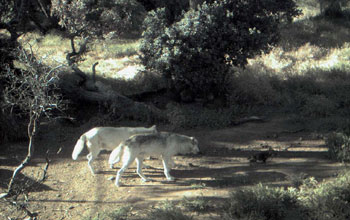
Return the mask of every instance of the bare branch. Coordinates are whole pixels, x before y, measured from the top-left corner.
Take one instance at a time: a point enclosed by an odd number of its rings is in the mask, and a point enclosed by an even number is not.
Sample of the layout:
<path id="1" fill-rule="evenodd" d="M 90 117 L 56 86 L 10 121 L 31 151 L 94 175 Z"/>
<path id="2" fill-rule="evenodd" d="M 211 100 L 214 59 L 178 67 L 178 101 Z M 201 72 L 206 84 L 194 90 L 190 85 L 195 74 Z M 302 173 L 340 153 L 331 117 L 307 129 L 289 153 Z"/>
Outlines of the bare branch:
<path id="1" fill-rule="evenodd" d="M 87 46 L 89 42 L 89 38 L 83 38 L 83 40 L 81 44 L 80 45 L 78 52 L 76 50 L 74 41 L 75 37 L 74 35 L 70 37 L 71 47 L 73 52 L 67 53 L 66 58 L 67 61 L 69 66 L 71 66 L 83 60 L 82 56 L 86 54 L 88 51 L 88 46 Z"/>
<path id="2" fill-rule="evenodd" d="M 92 69 L 93 75 L 92 76 L 92 80 L 94 84 L 96 81 L 96 66 L 100 63 L 97 62 L 93 64 Z"/>

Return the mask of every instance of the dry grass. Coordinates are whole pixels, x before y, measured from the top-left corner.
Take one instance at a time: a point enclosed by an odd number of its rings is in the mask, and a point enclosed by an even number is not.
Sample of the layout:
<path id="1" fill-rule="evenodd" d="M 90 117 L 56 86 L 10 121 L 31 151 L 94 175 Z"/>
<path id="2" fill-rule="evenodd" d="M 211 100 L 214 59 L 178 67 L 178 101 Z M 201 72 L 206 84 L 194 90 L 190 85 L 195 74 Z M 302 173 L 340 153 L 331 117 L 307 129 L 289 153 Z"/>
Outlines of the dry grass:
<path id="1" fill-rule="evenodd" d="M 98 75 L 111 78 L 121 78 L 128 79 L 133 77 L 135 73 L 140 67 L 137 57 L 139 41 L 138 40 L 130 39 L 122 39 L 118 40 L 94 41 L 89 46 L 89 51 L 85 57 L 83 62 L 79 63 L 79 66 L 83 71 L 88 73 L 92 71 L 91 68 L 94 62 L 100 62 L 96 70 Z M 52 65 L 65 64 L 66 62 L 66 54 L 71 51 L 70 40 L 61 33 L 54 31 L 44 36 L 35 32 L 28 33 L 20 38 L 20 42 L 28 48 L 31 47 L 35 54 L 36 54 L 47 63 Z M 79 40 L 76 40 L 76 45 L 79 45 Z"/>
<path id="2" fill-rule="evenodd" d="M 350 37 L 349 24 L 342 22 L 330 21 L 319 16 L 320 11 L 318 0 L 297 0 L 297 3 L 303 11 L 303 15 L 295 19 L 294 23 L 287 26 L 282 30 L 282 40 L 279 46 L 275 47 L 270 53 L 262 55 L 250 60 L 246 70 L 238 70 L 241 72 L 248 72 L 260 75 L 272 75 L 284 78 L 291 75 L 303 75 L 320 71 L 325 71 L 335 69 L 340 69 L 346 71 L 350 70 L 349 56 L 350 44 L 347 42 Z M 98 75 L 109 78 L 129 79 L 133 77 L 138 71 L 143 69 L 138 60 L 138 49 L 139 41 L 134 39 L 128 40 L 116 40 L 96 41 L 91 44 L 90 51 L 86 56 L 84 61 L 79 64 L 81 69 L 87 73 L 91 72 L 92 63 L 98 62 L 97 71 Z M 36 33 L 30 33 L 22 37 L 22 41 L 31 46 L 35 52 L 49 63 L 58 64 L 65 63 L 65 53 L 71 50 L 69 40 L 60 33 L 52 32 L 44 36 Z"/>

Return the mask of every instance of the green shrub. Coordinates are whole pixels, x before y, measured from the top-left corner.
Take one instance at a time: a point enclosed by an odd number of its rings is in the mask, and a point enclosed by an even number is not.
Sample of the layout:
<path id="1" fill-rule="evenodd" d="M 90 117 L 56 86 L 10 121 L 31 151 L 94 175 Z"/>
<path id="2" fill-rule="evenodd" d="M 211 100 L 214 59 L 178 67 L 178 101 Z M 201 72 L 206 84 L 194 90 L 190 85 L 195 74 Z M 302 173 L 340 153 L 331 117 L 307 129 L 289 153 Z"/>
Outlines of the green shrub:
<path id="1" fill-rule="evenodd" d="M 350 176 L 349 172 L 339 175 L 339 176 L 331 181 L 319 183 L 313 178 L 309 178 L 301 188 L 298 197 L 299 202 L 303 208 L 302 213 L 303 219 L 308 220 L 344 220 L 350 218 L 350 211 L 349 207 L 350 197 Z"/>
<path id="2" fill-rule="evenodd" d="M 161 206 L 161 207 L 153 209 L 153 210 L 148 213 L 148 217 L 144 219 L 147 220 L 156 220 L 154 219 L 161 220 L 189 220 L 193 219 L 192 217 L 185 215 L 181 209 L 177 207 L 172 203 L 168 201 L 165 201 Z"/>
<path id="3" fill-rule="evenodd" d="M 281 220 L 286 216 L 288 211 L 296 207 L 297 200 L 296 199 L 296 192 L 292 190 L 285 190 L 282 188 L 264 186 L 260 184 L 256 186 L 248 189 L 240 189 L 231 193 L 230 197 L 228 201 L 223 208 L 224 213 L 223 214 L 224 219 L 231 219 L 272 220 Z"/>
<path id="4" fill-rule="evenodd" d="M 98 213 L 97 216 L 93 217 L 88 217 L 83 219 L 90 220 L 127 220 L 130 215 L 131 210 L 132 208 L 128 206 L 124 206 L 126 207 L 121 207 L 111 212 L 108 212 Z"/>
<path id="5" fill-rule="evenodd" d="M 270 76 L 267 74 L 256 74 L 255 70 L 251 71 L 245 70 L 232 76 L 229 82 L 231 88 L 227 95 L 228 99 L 227 102 L 229 106 L 237 105 L 244 106 L 251 106 L 249 107 L 258 106 L 275 106 L 279 104 L 281 96 L 279 95 L 282 93 L 274 88 L 275 81 L 280 81 L 277 77 Z"/>
<path id="6" fill-rule="evenodd" d="M 192 212 L 203 213 L 210 212 L 214 208 L 210 201 L 206 199 L 203 197 L 197 197 L 194 199 L 190 199 L 186 197 L 180 202 L 181 205 L 185 207 L 185 209 Z"/>
<path id="7" fill-rule="evenodd" d="M 187 11 L 189 6 L 189 1 L 187 0 L 174 0 L 170 1 L 158 0 L 136 0 L 141 3 L 147 11 L 149 11 L 156 10 L 160 8 L 164 8 L 166 12 L 167 17 L 166 15 L 167 20 L 171 23 L 175 21 L 177 17 L 181 15 L 183 11 Z"/>
<path id="8" fill-rule="evenodd" d="M 288 179 L 291 183 L 293 187 L 298 188 L 303 184 L 305 179 L 306 179 L 307 174 L 302 172 L 297 174 L 293 174 L 289 176 L 288 175 Z"/>
<path id="9" fill-rule="evenodd" d="M 227 89 L 226 83 L 229 70 L 231 66 L 243 66 L 247 63 L 247 59 L 255 56 L 263 51 L 267 52 L 279 39 L 278 26 L 285 16 L 292 18 L 297 12 L 294 2 L 289 0 L 275 6 L 280 0 L 263 1 L 258 3 L 254 0 L 245 1 L 235 0 L 224 0 L 208 4 L 204 4 L 183 14 L 183 18 L 171 24 L 167 19 L 165 8 L 150 12 L 144 22 L 145 29 L 140 47 L 142 63 L 149 69 L 155 69 L 162 73 L 169 81 L 169 86 L 177 91 L 190 90 L 193 96 L 197 96 L 201 98 L 207 98 L 211 96 L 221 96 L 225 94 Z M 285 4 L 289 5 L 288 12 Z"/>
<path id="10" fill-rule="evenodd" d="M 140 31 L 145 14 L 144 7 L 134 0 L 117 0 L 109 1 L 111 0 L 96 1 L 84 0 L 68 1 L 52 0 L 51 13 L 59 18 L 59 23 L 62 27 L 66 28 L 69 33 L 75 36 L 81 36 L 93 38 L 105 37 L 105 36 L 110 34 L 118 36 L 129 31 Z"/>
<path id="11" fill-rule="evenodd" d="M 350 161 L 350 137 L 348 134 L 340 133 L 333 133 L 328 136 L 326 140 L 326 144 L 328 148 L 328 153 L 330 158 L 337 160 L 337 161 L 346 162 Z"/>

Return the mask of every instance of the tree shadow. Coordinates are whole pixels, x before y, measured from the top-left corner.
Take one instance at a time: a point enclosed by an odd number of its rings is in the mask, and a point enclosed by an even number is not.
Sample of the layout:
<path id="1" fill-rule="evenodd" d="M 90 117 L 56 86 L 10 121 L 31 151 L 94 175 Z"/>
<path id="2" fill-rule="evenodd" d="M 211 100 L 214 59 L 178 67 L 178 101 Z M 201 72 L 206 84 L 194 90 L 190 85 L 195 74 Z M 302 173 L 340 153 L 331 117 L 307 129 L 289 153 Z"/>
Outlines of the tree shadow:
<path id="1" fill-rule="evenodd" d="M 36 192 L 40 192 L 52 190 L 55 190 L 45 184 L 41 183 L 40 183 L 36 180 L 21 173 L 17 173 L 16 179 L 14 183 L 14 192 L 21 192 L 25 191 Z M 4 169 L 0 169 L 0 188 L 5 189 L 7 189 L 8 185 L 9 182 L 12 176 L 13 172 L 12 170 Z"/>
<path id="2" fill-rule="evenodd" d="M 289 182 L 293 175 L 303 173 L 307 176 L 312 176 L 319 180 L 336 176 L 340 169 L 335 166 L 329 165 L 326 161 L 320 162 L 316 160 L 307 160 L 303 162 L 279 162 L 270 161 L 272 162 L 250 164 L 235 166 L 230 166 L 219 168 L 202 167 L 184 170 L 172 170 L 171 173 L 178 181 L 172 184 L 191 185 L 222 188 L 220 187 L 235 187 L 253 185 L 260 183 L 277 184 Z"/>

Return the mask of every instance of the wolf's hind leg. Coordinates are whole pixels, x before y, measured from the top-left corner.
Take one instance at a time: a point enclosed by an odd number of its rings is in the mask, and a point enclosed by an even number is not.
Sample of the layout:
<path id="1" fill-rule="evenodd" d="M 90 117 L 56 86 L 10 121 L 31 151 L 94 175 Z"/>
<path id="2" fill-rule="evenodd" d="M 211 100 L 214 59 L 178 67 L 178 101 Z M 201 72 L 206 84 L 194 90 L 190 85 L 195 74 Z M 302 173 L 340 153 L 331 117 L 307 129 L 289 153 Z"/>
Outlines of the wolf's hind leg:
<path id="1" fill-rule="evenodd" d="M 91 145 L 90 147 L 88 143 L 88 146 L 90 150 L 90 152 L 87 157 L 88 159 L 88 165 L 93 175 L 97 173 L 96 172 L 92 165 L 92 163 L 98 156 L 100 152 L 100 150 L 99 149 L 91 148 Z"/>
<path id="2" fill-rule="evenodd" d="M 135 157 L 132 157 L 130 153 L 126 153 L 128 154 L 124 154 L 123 159 L 122 167 L 121 168 L 117 173 L 116 180 L 115 179 L 115 184 L 118 188 L 120 185 L 120 183 L 119 183 L 121 176 L 124 172 L 130 165 L 135 159 Z"/>
<path id="3" fill-rule="evenodd" d="M 167 164 L 168 162 L 168 168 L 170 169 L 175 168 L 176 165 L 173 159 L 171 158 L 172 157 L 168 158 Z"/>
<path id="4" fill-rule="evenodd" d="M 170 173 L 169 160 L 171 160 L 171 158 L 164 157 L 162 161 L 164 169 L 164 173 L 168 181 L 173 181 L 175 180 L 174 177 L 171 176 Z"/>
<path id="5" fill-rule="evenodd" d="M 142 171 L 143 163 L 143 157 L 138 157 L 136 158 L 137 168 L 137 174 L 141 177 L 142 181 L 146 182 L 151 180 L 149 179 L 144 175 Z"/>

